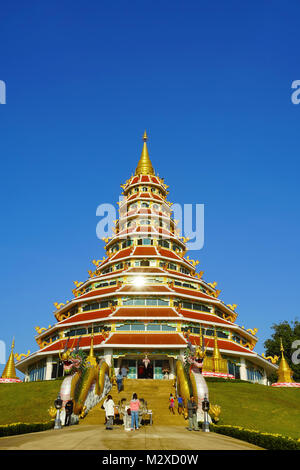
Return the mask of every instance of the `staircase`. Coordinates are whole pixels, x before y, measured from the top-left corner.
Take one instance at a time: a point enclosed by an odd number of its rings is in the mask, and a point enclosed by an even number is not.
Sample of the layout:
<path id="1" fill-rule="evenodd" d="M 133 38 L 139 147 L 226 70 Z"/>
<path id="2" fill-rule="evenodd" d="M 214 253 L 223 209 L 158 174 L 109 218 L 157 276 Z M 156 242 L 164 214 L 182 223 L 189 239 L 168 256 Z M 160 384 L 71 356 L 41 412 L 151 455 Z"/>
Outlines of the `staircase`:
<path id="1" fill-rule="evenodd" d="M 123 379 L 123 389 L 119 394 L 116 385 L 114 385 L 109 393 L 112 397 L 116 405 L 122 398 L 126 398 L 126 402 L 129 403 L 132 397 L 133 393 L 137 393 L 138 398 L 142 398 L 147 402 L 149 410 L 152 410 L 153 416 L 153 424 L 160 425 L 183 425 L 184 421 L 183 416 L 177 414 L 177 400 L 175 401 L 174 416 L 169 410 L 169 397 L 171 392 L 175 396 L 175 390 L 173 386 L 173 380 L 136 379 Z M 101 409 L 101 406 L 104 400 L 103 400 L 92 409 L 84 419 L 79 421 L 79 425 L 104 425 L 105 417 L 105 411 Z"/>

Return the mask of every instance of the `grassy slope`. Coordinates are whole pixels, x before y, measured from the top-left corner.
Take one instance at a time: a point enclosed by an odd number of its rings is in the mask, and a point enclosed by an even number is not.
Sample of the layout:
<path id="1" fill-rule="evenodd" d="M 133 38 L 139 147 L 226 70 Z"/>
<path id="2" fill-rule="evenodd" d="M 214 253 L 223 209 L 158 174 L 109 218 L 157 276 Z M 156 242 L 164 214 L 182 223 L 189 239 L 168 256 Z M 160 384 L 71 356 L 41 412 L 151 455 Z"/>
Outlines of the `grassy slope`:
<path id="1" fill-rule="evenodd" d="M 220 405 L 222 409 L 220 424 L 240 425 L 249 429 L 255 429 L 266 432 L 278 433 L 292 437 L 300 438 L 300 389 L 277 389 L 260 385 L 245 383 L 226 383 L 208 382 L 211 403 Z M 53 403 L 61 386 L 61 380 L 56 381 L 14 384 L 0 384 L 0 424 L 6 424 L 14 422 L 44 422 L 49 420 L 48 409 Z"/>
<path id="2" fill-rule="evenodd" d="M 56 381 L 8 384 L 0 384 L 0 425 L 18 422 L 25 422 L 29 423 L 36 422 L 44 422 L 49 421 L 50 417 L 48 413 L 48 408 L 53 405 L 61 385 L 61 380 L 54 380 Z"/>
<path id="3" fill-rule="evenodd" d="M 220 383 L 213 382 L 208 383 L 210 399 L 211 403 L 220 405 L 222 409 L 219 424 L 224 424 L 239 425 L 250 429 L 254 429 L 265 432 L 277 433 L 296 438 L 300 438 L 300 390 L 283 388 L 279 389 L 256 384 L 242 383 Z"/>

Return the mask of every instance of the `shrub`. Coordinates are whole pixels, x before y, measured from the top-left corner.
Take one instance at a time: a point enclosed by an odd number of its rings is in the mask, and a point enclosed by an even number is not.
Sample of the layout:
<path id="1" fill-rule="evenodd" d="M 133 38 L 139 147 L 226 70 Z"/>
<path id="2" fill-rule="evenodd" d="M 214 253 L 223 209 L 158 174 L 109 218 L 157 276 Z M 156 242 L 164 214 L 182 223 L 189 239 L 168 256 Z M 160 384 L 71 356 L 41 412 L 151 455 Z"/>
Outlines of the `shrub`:
<path id="1" fill-rule="evenodd" d="M 300 441 L 280 434 L 276 434 L 261 432 L 256 430 L 246 429 L 240 426 L 220 425 L 210 424 L 210 429 L 214 432 L 222 434 L 245 441 L 265 449 L 272 450 L 300 450 Z"/>
<path id="2" fill-rule="evenodd" d="M 54 420 L 53 420 L 43 423 L 15 423 L 4 425 L 0 425 L 0 437 L 22 434 L 42 431 L 50 429 L 54 427 Z"/>

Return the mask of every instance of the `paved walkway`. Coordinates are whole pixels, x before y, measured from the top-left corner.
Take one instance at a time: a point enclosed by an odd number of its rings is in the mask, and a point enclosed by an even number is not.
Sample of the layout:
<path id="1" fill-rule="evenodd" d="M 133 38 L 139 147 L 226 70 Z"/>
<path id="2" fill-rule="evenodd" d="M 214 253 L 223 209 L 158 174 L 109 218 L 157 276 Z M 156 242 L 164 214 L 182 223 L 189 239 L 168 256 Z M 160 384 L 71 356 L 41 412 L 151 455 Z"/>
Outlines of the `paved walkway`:
<path id="1" fill-rule="evenodd" d="M 75 426 L 65 429 L 40 432 L 0 438 L 0 450 L 119 450 L 251 450 L 260 449 L 251 444 L 219 434 L 198 432 L 193 431 L 189 432 L 184 426 L 161 426 L 157 425 L 141 427 L 139 431 L 124 431 L 123 426 L 115 426 L 112 431 L 105 430 L 104 426 L 94 425 L 86 426 Z"/>

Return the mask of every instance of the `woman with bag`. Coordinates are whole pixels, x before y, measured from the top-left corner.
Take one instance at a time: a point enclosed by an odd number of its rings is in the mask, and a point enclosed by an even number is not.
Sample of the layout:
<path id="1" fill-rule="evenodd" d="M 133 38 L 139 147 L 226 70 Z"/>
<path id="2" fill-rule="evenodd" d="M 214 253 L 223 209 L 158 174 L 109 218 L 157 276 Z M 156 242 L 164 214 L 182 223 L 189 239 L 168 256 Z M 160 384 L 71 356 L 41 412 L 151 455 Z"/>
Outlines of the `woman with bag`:
<path id="1" fill-rule="evenodd" d="M 111 395 L 108 395 L 102 406 L 105 410 L 107 422 L 106 423 L 106 428 L 107 430 L 111 430 L 113 429 L 114 409 L 115 405 Z"/>
<path id="2" fill-rule="evenodd" d="M 131 420 L 131 430 L 134 431 L 134 427 L 135 427 L 137 431 L 139 428 L 138 418 L 138 414 L 140 406 L 140 401 L 139 401 L 136 393 L 134 393 L 130 402 Z"/>

